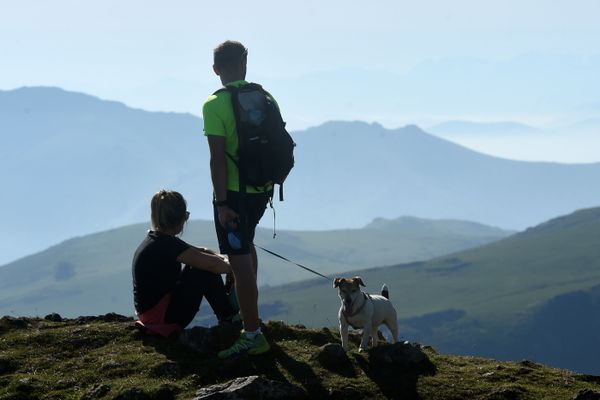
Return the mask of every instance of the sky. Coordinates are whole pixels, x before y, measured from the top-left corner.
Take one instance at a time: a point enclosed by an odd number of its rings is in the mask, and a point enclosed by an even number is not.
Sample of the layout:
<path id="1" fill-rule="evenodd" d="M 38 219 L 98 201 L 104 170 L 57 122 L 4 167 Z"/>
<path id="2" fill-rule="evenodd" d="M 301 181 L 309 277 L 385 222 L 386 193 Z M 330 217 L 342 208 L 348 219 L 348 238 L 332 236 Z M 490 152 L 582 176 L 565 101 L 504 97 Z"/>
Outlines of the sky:
<path id="1" fill-rule="evenodd" d="M 311 98 L 298 97 L 296 88 L 317 76 L 324 77 L 318 88 L 334 87 L 364 81 L 379 85 L 378 77 L 416 82 L 431 65 L 436 65 L 435 76 L 443 77 L 448 64 L 466 71 L 481 65 L 501 65 L 534 55 L 563 65 L 561 60 L 577 60 L 564 65 L 566 88 L 572 75 L 600 64 L 600 2 L 593 0 L 414 1 L 392 0 L 366 2 L 305 0 L 301 2 L 261 1 L 251 3 L 233 0 L 226 3 L 178 0 L 167 2 L 153 0 L 17 1 L 0 0 L 0 90 L 9 90 L 24 86 L 56 86 L 126 103 L 130 106 L 155 111 L 179 111 L 200 115 L 202 101 L 220 85 L 212 70 L 212 49 L 225 39 L 241 40 L 249 49 L 249 79 L 279 89 L 278 100 L 290 115 L 289 126 L 293 129 L 302 129 L 333 119 L 360 119 L 380 122 L 389 129 L 412 123 L 428 127 L 447 120 L 497 121 L 509 120 L 553 129 L 565 121 L 600 117 L 600 96 L 594 99 L 584 92 L 584 83 L 572 86 L 582 92 L 579 103 L 577 91 L 570 93 L 568 100 L 544 108 L 531 101 L 509 109 L 495 105 L 480 110 L 481 99 L 468 101 L 465 93 L 456 92 L 456 101 L 462 108 L 445 107 L 445 102 L 429 109 L 427 99 L 418 107 L 401 107 L 383 112 L 365 108 L 377 100 L 355 101 L 357 108 L 347 112 L 334 106 L 315 109 L 305 106 Z M 539 135 L 510 146 L 500 138 L 463 137 L 452 140 L 491 154 L 522 159 L 570 162 L 600 162 L 600 154 L 589 149 L 600 144 L 594 127 L 579 136 Z M 567 156 L 563 150 L 566 139 L 572 148 Z M 365 93 L 357 90 L 355 95 L 365 100 Z M 331 104 L 345 100 L 332 97 Z M 406 92 L 406 97 L 415 96 L 414 92 Z M 551 77 L 560 76 L 560 70 Z"/>

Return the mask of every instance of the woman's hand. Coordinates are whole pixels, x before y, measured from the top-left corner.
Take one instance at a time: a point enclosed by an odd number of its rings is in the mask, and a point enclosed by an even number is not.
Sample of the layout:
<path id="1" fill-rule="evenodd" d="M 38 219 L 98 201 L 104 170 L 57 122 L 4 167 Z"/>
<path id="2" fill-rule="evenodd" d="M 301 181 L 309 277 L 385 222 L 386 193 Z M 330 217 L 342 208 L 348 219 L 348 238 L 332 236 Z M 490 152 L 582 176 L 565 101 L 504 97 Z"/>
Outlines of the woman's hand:
<path id="1" fill-rule="evenodd" d="M 231 266 L 227 257 L 223 255 L 219 254 L 215 256 L 217 256 L 220 260 L 217 270 L 215 273 L 224 274 L 232 273 Z"/>

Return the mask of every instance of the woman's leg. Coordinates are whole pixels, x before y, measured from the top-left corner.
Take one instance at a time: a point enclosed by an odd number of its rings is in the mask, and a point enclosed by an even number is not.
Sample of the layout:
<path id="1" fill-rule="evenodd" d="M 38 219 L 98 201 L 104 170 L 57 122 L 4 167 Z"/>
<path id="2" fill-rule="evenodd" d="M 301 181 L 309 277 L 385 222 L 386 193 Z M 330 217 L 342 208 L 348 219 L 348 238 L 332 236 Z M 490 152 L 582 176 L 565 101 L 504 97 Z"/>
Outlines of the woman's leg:
<path id="1" fill-rule="evenodd" d="M 203 297 L 206 297 L 216 316 L 220 320 L 230 318 L 234 313 L 225 293 L 224 286 L 221 276 L 210 272 L 187 266 L 185 266 L 178 282 L 171 295 L 171 300 L 166 312 L 165 321 L 176 323 L 183 327 L 187 326 L 191 322 L 198 311 Z"/>

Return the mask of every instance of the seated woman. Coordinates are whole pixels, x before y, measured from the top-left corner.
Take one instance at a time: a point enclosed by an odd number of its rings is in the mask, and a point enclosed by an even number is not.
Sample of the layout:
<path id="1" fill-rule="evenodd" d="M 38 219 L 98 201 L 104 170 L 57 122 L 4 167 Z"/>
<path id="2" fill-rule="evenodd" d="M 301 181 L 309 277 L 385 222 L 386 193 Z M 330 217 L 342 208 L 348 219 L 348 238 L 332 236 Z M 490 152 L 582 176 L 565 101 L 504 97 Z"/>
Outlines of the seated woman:
<path id="1" fill-rule="evenodd" d="M 151 203 L 151 219 L 153 230 L 150 230 L 135 252 L 132 265 L 134 304 L 139 320 L 136 324 L 150 332 L 166 336 L 187 326 L 193 319 L 199 308 L 203 297 L 207 299 L 219 321 L 231 321 L 236 315 L 227 297 L 221 275 L 232 271 L 226 257 L 205 248 L 194 247 L 177 237 L 183 230 L 184 225 L 189 217 L 185 200 L 179 192 L 162 190 L 153 196 Z M 182 269 L 182 263 L 187 265 Z"/>

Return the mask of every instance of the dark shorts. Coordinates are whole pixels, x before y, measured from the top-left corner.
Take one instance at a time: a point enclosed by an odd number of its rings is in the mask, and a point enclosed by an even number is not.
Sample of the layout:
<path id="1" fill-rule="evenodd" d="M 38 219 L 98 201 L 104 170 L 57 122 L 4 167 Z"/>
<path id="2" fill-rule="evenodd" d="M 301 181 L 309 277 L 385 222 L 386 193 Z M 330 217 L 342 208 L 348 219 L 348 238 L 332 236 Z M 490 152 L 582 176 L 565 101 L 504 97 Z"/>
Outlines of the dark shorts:
<path id="1" fill-rule="evenodd" d="M 216 206 L 214 206 L 214 216 L 215 226 L 221 254 L 236 255 L 250 254 L 250 245 L 253 244 L 256 227 L 264 213 L 268 203 L 272 195 L 272 192 L 258 193 L 247 193 L 242 196 L 239 192 L 227 191 L 227 203 L 230 208 L 240 215 L 239 237 L 241 242 L 241 249 L 232 249 L 227 239 L 227 232 L 220 224 L 218 218 L 218 211 Z"/>

